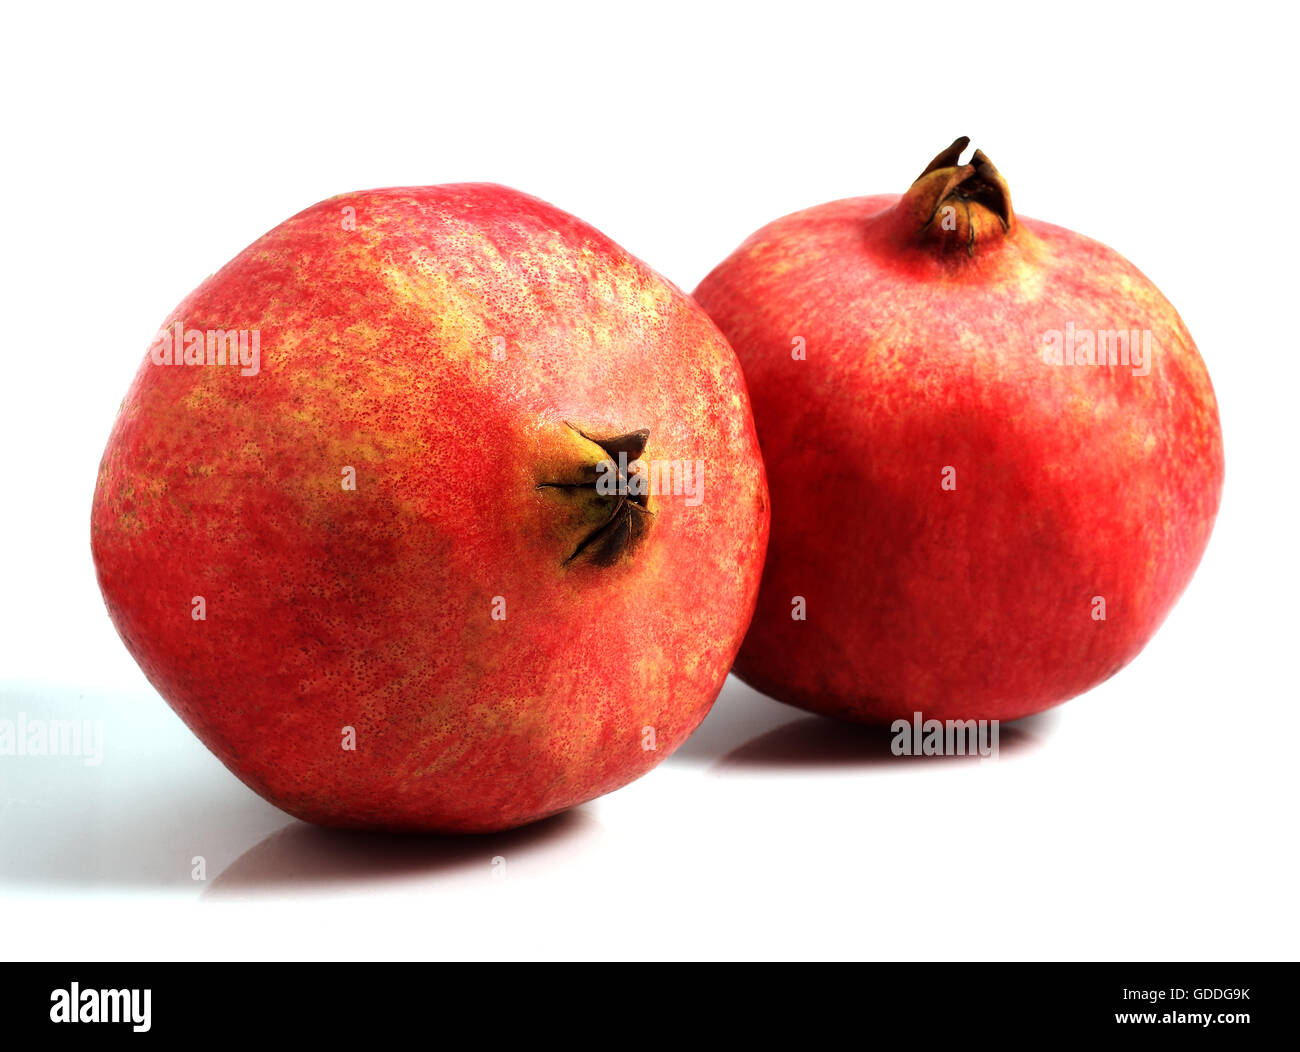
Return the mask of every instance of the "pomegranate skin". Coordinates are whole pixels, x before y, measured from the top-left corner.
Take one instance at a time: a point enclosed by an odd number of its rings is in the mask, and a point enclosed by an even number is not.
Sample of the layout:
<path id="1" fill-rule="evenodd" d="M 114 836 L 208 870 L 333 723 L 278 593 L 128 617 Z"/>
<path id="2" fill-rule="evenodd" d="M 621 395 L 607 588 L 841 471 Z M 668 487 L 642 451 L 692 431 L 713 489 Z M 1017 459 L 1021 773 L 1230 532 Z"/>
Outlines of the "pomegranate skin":
<path id="1" fill-rule="evenodd" d="M 773 504 L 770 544 L 756 612 L 734 671 L 769 696 L 827 716 L 880 725 L 920 713 L 938 719 L 1015 719 L 1056 705 L 1115 674 L 1143 648 L 1185 588 L 1206 547 L 1220 499 L 1225 464 L 1216 401 L 1205 366 L 1176 310 L 1134 266 L 1106 246 L 1062 228 L 1013 215 L 1004 181 L 980 153 L 967 167 L 957 164 L 962 139 L 934 161 L 908 193 L 841 200 L 787 216 L 759 230 L 705 278 L 694 294 L 738 352 L 750 391 Z M 1149 330 L 1150 368 L 1056 363 L 1054 335 Z"/>
<path id="2" fill-rule="evenodd" d="M 294 816 L 326 825 L 408 831 L 481 832 L 510 828 L 551 815 L 629 783 L 667 757 L 703 719 L 722 686 L 753 610 L 769 521 L 764 475 L 742 375 L 731 348 L 692 300 L 589 225 L 535 198 L 497 185 L 465 184 L 349 193 L 311 207 L 266 234 L 199 287 L 168 317 L 163 329 L 260 331 L 259 367 L 155 364 L 163 343 L 152 345 L 121 407 L 99 470 L 90 526 L 93 557 L 107 608 L 123 640 L 153 685 L 194 732 L 249 787 Z M 699 499 L 662 490 L 629 507 L 591 487 L 608 452 L 601 441 L 629 452 L 632 464 L 704 463 Z"/>

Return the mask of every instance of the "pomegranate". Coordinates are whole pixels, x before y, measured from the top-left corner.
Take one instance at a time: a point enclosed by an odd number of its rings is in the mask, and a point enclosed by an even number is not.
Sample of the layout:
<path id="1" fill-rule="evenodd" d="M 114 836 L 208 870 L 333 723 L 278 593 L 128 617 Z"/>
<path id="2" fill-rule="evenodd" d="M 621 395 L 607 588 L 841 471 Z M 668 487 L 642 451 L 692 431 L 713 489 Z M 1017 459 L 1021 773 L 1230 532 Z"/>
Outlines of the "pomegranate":
<path id="1" fill-rule="evenodd" d="M 266 234 L 194 291 L 168 318 L 126 395 L 101 464 L 92 511 L 92 551 L 106 605 L 125 643 L 155 687 L 208 747 L 250 787 L 297 818 L 331 825 L 417 831 L 493 831 L 537 820 L 625 785 L 669 755 L 702 720 L 720 689 L 752 613 L 769 523 L 764 474 L 739 364 L 712 322 L 687 296 L 590 226 L 540 200 L 500 186 L 470 184 L 377 190 L 341 196 L 311 207 Z"/>
<path id="2" fill-rule="evenodd" d="M 1143 648 L 1185 587 L 1206 547 L 1221 495 L 1224 456 L 1216 403 L 1207 371 L 1183 322 L 1156 287 L 1115 251 L 1068 230 L 1014 214 L 1006 182 L 981 151 L 962 165 L 963 137 L 934 159 L 905 194 L 840 200 L 788 216 L 760 229 L 705 278 L 695 295 L 735 347 L 749 385 L 773 503 L 771 542 L 755 615 L 735 671 L 759 691 L 814 712 L 870 723 L 888 723 L 920 712 L 938 719 L 1014 719 L 1056 705 L 1113 675 Z"/>

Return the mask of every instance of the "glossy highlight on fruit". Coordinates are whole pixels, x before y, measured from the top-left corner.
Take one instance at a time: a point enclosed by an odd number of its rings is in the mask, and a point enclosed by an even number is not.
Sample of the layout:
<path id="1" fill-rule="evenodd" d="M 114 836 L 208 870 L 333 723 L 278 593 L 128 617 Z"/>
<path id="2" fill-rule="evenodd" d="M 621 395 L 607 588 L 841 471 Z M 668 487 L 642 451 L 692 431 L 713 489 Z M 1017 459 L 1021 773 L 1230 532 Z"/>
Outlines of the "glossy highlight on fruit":
<path id="1" fill-rule="evenodd" d="M 745 388 L 735 356 L 707 316 L 683 293 L 587 224 L 537 199 L 497 185 L 468 184 L 353 192 L 318 204 L 276 227 L 202 284 L 167 319 L 124 400 L 100 467 L 92 515 L 92 552 L 112 621 L 151 682 L 208 747 L 251 788 L 296 817 L 331 825 L 417 831 L 490 831 L 535 821 L 622 786 L 658 764 L 690 734 L 715 700 L 751 616 L 768 531 L 766 489 Z"/>
<path id="2" fill-rule="evenodd" d="M 707 277 L 694 294 L 736 349 L 749 385 L 773 503 L 771 540 L 757 611 L 737 662 L 737 674 L 770 696 L 824 714 L 873 724 L 909 718 L 1011 719 L 1044 710 L 1107 679 L 1140 652 L 1184 589 L 1206 547 L 1220 499 L 1224 461 L 1217 406 L 1207 371 L 1178 313 L 1148 279 L 1116 252 L 1079 234 L 1015 214 L 1006 182 L 981 151 L 963 165 L 964 137 L 936 157 L 906 193 L 836 201 L 779 219 L 755 233 Z"/>

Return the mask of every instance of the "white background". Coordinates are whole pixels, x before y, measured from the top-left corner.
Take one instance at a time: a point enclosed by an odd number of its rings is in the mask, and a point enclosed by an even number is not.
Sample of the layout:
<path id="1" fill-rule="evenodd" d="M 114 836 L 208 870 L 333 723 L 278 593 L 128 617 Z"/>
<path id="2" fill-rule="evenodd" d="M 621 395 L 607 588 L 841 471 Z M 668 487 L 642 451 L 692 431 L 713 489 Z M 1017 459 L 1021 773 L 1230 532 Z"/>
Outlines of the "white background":
<path id="1" fill-rule="evenodd" d="M 1297 396 L 1294 9 L 1285 5 L 978 5 L 616 5 L 367 4 L 350 7 L 218 4 L 201 8 L 7 5 L 4 30 L 3 298 L 0 716 L 103 719 L 107 757 L 96 769 L 69 758 L 0 757 L 0 953 L 12 958 L 481 957 L 1294 958 L 1297 954 L 1296 482 L 1293 464 Z M 1227 482 L 1218 527 L 1196 579 L 1157 637 L 1126 671 L 1087 695 L 1005 732 L 998 761 L 892 761 L 859 735 L 764 699 L 732 680 L 698 734 L 660 768 L 628 788 L 533 829 L 485 840 L 376 839 L 322 831 L 294 821 L 250 793 L 199 744 L 143 679 L 107 620 L 89 560 L 88 517 L 97 464 L 118 404 L 159 322 L 186 293 L 248 243 L 301 208 L 338 192 L 375 186 L 485 180 L 512 184 L 582 216 L 687 290 L 755 228 L 782 214 L 838 197 L 903 190 L 940 148 L 968 133 L 1008 178 L 1017 211 L 1087 233 L 1125 253 L 1163 289 L 1190 325 L 1218 389 L 1227 454 Z M 192 856 L 208 858 L 207 881 L 190 879 Z"/>

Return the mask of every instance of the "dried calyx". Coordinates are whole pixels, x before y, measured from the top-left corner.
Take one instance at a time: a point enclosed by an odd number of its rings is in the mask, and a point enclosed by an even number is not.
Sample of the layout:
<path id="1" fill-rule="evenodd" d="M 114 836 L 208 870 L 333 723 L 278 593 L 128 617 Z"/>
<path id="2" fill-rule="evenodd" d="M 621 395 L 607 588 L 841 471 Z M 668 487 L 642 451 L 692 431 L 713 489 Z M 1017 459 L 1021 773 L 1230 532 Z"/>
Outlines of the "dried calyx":
<path id="1" fill-rule="evenodd" d="M 598 438 L 573 428 L 585 439 L 600 447 L 607 458 L 585 470 L 579 482 L 543 482 L 537 488 L 581 491 L 600 508 L 595 527 L 585 534 L 564 561 L 567 565 L 582 557 L 599 566 L 612 566 L 644 536 L 653 514 L 649 511 L 648 485 L 640 459 L 649 437 L 649 429 L 643 429 L 607 438 Z"/>
<path id="2" fill-rule="evenodd" d="M 962 136 L 935 157 L 911 186 L 900 202 L 900 207 L 921 240 L 942 250 L 960 250 L 973 257 L 978 246 L 1005 238 L 1016 230 L 1016 221 L 1006 181 L 983 153 L 977 149 L 968 164 L 959 164 L 960 155 L 970 143 L 969 138 Z"/>

